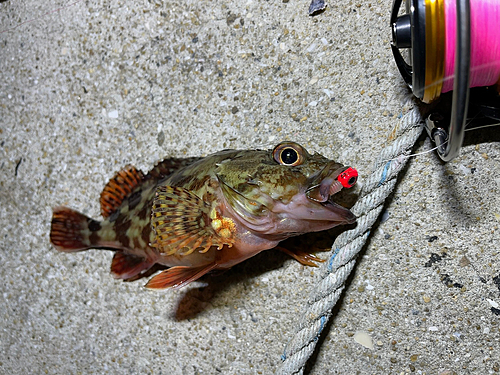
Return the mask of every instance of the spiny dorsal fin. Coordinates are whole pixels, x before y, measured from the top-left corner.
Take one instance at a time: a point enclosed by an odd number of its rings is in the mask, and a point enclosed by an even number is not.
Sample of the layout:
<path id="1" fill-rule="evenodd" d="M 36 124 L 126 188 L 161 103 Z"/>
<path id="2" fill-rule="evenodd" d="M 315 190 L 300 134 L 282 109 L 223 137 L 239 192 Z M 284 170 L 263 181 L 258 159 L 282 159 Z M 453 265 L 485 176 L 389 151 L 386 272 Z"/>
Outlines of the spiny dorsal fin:
<path id="1" fill-rule="evenodd" d="M 127 165 L 112 178 L 107 184 L 101 194 L 100 202 L 101 206 L 101 213 L 104 218 L 108 217 L 118 209 L 126 198 L 141 184 L 144 178 L 142 171 L 138 170 L 133 166 Z"/>
<path id="2" fill-rule="evenodd" d="M 153 169 L 147 174 L 147 178 L 152 178 L 156 180 L 159 180 L 170 175 L 178 170 L 187 166 L 197 161 L 203 159 L 199 157 L 190 157 L 188 158 L 168 158 L 161 161 L 157 163 Z"/>
<path id="3" fill-rule="evenodd" d="M 232 246 L 235 225 L 232 219 L 223 217 L 192 192 L 181 187 L 159 186 L 156 191 L 156 196 L 153 203 L 151 222 L 155 237 L 153 244 L 160 252 L 166 255 L 178 255 L 183 256 L 191 254 L 196 250 L 203 253 L 209 250 L 213 246 L 217 246 L 219 250 L 225 245 Z"/>

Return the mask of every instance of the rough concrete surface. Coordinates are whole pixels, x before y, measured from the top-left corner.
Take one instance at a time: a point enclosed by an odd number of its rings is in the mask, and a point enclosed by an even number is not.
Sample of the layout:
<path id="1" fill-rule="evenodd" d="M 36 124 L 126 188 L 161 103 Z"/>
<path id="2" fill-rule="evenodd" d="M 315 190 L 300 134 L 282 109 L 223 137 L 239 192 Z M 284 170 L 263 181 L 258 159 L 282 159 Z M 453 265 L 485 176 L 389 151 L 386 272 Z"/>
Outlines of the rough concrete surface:
<path id="1" fill-rule="evenodd" d="M 154 1 L 8 1 L 0 2 L 0 335 L 1 341 L 0 374 L 273 374 L 278 368 L 284 347 L 291 338 L 307 297 L 315 285 L 315 269 L 305 267 L 276 251 L 267 251 L 218 276 L 207 277 L 182 289 L 160 292 L 143 289 L 144 279 L 128 283 L 113 279 L 109 273 L 112 252 L 94 250 L 75 254 L 57 253 L 48 239 L 52 206 L 66 205 L 99 219 L 99 194 L 110 177 L 128 162 L 146 171 L 164 157 L 203 156 L 225 148 L 271 148 L 281 140 L 291 140 L 358 169 L 366 177 L 398 118 L 414 105 L 389 52 L 391 0 L 329 2 L 325 12 L 309 18 L 309 1 Z M 469 134 L 460 157 L 444 165 L 433 152 L 412 158 L 365 249 L 306 370 L 311 374 L 487 374 L 500 372 L 500 201 L 500 152 L 498 130 L 492 127 Z M 374 348 L 365 347 L 355 340 L 357 331 L 370 335 Z M 422 136 L 414 151 L 430 150 L 432 144 Z"/>

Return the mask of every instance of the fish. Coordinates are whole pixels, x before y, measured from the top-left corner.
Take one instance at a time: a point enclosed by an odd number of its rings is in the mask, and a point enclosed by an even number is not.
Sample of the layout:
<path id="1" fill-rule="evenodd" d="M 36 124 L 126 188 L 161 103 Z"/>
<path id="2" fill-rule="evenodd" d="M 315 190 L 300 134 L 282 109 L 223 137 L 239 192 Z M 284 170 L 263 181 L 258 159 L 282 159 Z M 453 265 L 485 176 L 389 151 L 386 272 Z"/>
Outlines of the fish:
<path id="1" fill-rule="evenodd" d="M 317 153 L 311 154 L 302 146 L 293 142 L 282 142 L 271 150 L 224 150 L 202 158 L 169 158 L 160 162 L 146 174 L 130 165 L 126 166 L 108 182 L 101 194 L 100 201 L 102 220 L 96 220 L 68 207 L 60 206 L 54 208 L 51 222 L 50 241 L 56 250 L 69 253 L 93 249 L 111 250 L 115 252 L 111 264 L 111 274 L 117 279 L 134 280 L 141 277 L 156 264 L 168 267 L 151 278 L 145 286 L 152 289 L 180 288 L 214 270 L 225 270 L 265 250 L 276 248 L 281 241 L 301 234 L 326 230 L 339 225 L 353 224 L 357 218 L 352 212 L 334 201 L 335 195 L 344 188 L 352 188 L 356 183 L 359 173 L 354 169 L 328 159 Z M 315 266 L 321 259 L 302 249 L 294 251 L 278 247 L 304 265 Z"/>

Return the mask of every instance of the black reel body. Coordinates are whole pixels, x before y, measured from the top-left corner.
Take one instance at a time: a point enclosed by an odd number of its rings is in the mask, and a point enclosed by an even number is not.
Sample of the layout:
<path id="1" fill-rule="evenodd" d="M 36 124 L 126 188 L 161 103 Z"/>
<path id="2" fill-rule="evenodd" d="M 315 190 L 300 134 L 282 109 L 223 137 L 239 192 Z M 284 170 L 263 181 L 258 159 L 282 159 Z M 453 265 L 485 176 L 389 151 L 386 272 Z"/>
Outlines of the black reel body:
<path id="1" fill-rule="evenodd" d="M 405 5 L 406 13 L 398 16 L 403 0 L 394 0 L 391 16 L 392 40 L 391 48 L 398 68 L 404 80 L 411 89 L 414 95 L 425 103 L 433 103 L 436 109 L 426 120 L 426 128 L 429 135 L 438 147 L 437 151 L 442 160 L 449 161 L 458 155 L 463 141 L 470 101 L 470 110 L 475 120 L 486 119 L 489 123 L 491 119 L 500 121 L 500 98 L 497 89 L 486 90 L 470 99 L 471 35 L 470 0 L 456 0 L 456 36 L 455 43 L 455 61 L 453 77 L 445 77 L 445 49 L 446 41 L 444 0 L 406 0 Z M 453 79 L 453 88 L 450 106 L 440 106 L 443 83 L 446 79 Z M 407 49 L 409 53 L 408 63 L 403 57 L 400 49 Z"/>

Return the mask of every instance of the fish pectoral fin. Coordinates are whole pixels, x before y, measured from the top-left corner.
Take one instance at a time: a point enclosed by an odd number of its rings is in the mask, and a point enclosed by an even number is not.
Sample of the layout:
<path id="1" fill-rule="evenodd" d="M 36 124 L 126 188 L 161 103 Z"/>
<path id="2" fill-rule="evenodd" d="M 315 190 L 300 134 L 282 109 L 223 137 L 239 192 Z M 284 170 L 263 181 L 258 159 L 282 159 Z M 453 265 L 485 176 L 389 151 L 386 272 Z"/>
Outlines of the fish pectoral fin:
<path id="1" fill-rule="evenodd" d="M 232 238 L 235 226 L 231 219 L 222 217 L 215 212 L 211 212 L 211 206 L 202 200 L 194 193 L 181 187 L 159 186 L 156 191 L 156 195 L 153 202 L 151 222 L 155 237 L 152 245 L 157 248 L 159 252 L 167 256 L 176 254 L 182 256 L 189 255 L 195 251 L 204 252 L 208 251 L 212 246 L 217 246 L 220 250 L 225 245 L 232 246 L 233 242 Z"/>
<path id="2" fill-rule="evenodd" d="M 101 213 L 104 218 L 108 217 L 118 209 L 126 198 L 130 196 L 135 189 L 141 184 L 144 178 L 143 172 L 130 165 L 127 165 L 112 178 L 107 184 L 101 194 L 100 200 L 101 208 Z"/>
<path id="3" fill-rule="evenodd" d="M 111 272 L 113 277 L 126 280 L 134 277 L 138 275 L 142 272 L 147 270 L 153 266 L 155 262 L 149 259 L 133 255 L 127 254 L 122 253 L 124 252 L 116 252 L 113 258 L 111 266 Z"/>
<path id="4" fill-rule="evenodd" d="M 303 265 L 314 267 L 318 267 L 317 263 L 321 263 L 326 261 L 310 253 L 302 251 L 297 249 L 291 250 L 284 247 L 279 246 L 275 248 L 285 253 L 293 258 Z"/>
<path id="5" fill-rule="evenodd" d="M 149 281 L 145 286 L 146 288 L 153 289 L 180 288 L 199 278 L 215 268 L 218 264 L 214 262 L 208 265 L 197 267 L 176 266 L 168 269 L 153 277 Z"/>

